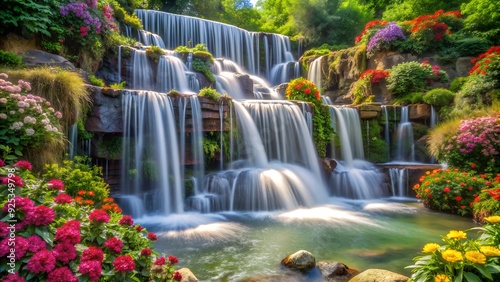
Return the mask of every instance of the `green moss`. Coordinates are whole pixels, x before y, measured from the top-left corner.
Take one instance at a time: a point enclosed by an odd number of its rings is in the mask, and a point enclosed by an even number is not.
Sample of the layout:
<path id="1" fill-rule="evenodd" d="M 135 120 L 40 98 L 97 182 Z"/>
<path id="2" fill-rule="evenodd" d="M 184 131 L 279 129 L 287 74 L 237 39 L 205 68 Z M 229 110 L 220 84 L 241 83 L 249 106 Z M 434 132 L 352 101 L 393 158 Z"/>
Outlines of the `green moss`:
<path id="1" fill-rule="evenodd" d="M 212 88 L 202 88 L 199 93 L 198 96 L 201 97 L 205 97 L 209 99 L 211 99 L 217 102 L 220 102 L 221 100 L 221 94 L 214 89 Z"/>
<path id="2" fill-rule="evenodd" d="M 449 105 L 453 103 L 454 97 L 455 96 L 453 92 L 447 89 L 441 88 L 437 88 L 429 91 L 423 96 L 423 101 L 426 103 L 436 107 L 440 107 Z"/>
<path id="3" fill-rule="evenodd" d="M 362 130 L 363 142 L 365 152 L 365 158 L 371 162 L 376 163 L 382 163 L 388 161 L 387 156 L 387 143 L 381 137 L 381 130 L 382 128 L 378 121 L 374 119 L 369 119 L 371 120 L 361 121 L 364 123 L 368 123 L 368 130 Z"/>

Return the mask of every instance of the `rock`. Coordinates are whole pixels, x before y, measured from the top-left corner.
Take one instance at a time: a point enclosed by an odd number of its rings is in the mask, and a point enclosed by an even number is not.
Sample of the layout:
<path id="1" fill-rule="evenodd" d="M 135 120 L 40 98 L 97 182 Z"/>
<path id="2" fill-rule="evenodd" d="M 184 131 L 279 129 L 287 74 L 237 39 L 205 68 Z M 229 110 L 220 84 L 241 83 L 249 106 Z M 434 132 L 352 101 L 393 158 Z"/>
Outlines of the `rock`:
<path id="1" fill-rule="evenodd" d="M 235 73 L 234 75 L 237 80 L 239 83 L 241 89 L 245 97 L 245 98 L 252 99 L 254 98 L 254 93 L 253 82 L 248 74 Z"/>
<path id="2" fill-rule="evenodd" d="M 337 161 L 333 159 L 327 158 L 321 158 L 320 161 L 324 170 L 327 175 L 331 174 L 333 171 L 337 166 Z"/>
<path id="3" fill-rule="evenodd" d="M 281 264 L 291 269 L 299 270 L 302 271 L 306 271 L 310 270 L 315 267 L 316 263 L 314 255 L 313 256 L 310 252 L 303 250 L 301 250 L 293 254 L 289 255 L 281 261 Z"/>
<path id="4" fill-rule="evenodd" d="M 352 278 L 349 282 L 403 282 L 408 281 L 409 278 L 400 274 L 392 272 L 387 270 L 379 269 L 369 269 L 364 271 Z"/>
<path id="5" fill-rule="evenodd" d="M 471 69 L 473 65 L 471 62 L 472 57 L 462 57 L 458 58 L 455 64 L 455 67 L 457 76 L 468 76 L 468 73 L 470 69 Z"/>
<path id="6" fill-rule="evenodd" d="M 59 67 L 63 69 L 71 70 L 75 70 L 75 66 L 65 58 L 61 56 L 52 54 L 39 50 L 29 50 L 23 54 L 23 60 L 24 64 L 28 67 L 46 66 L 55 67 Z"/>
<path id="7" fill-rule="evenodd" d="M 431 109 L 430 105 L 426 104 L 412 104 L 408 106 L 409 108 L 409 118 L 410 120 L 414 120 L 430 118 L 431 114 Z"/>
<path id="8" fill-rule="evenodd" d="M 275 274 L 277 275 L 261 276 L 257 276 L 248 278 L 241 281 L 242 282 L 305 282 L 306 280 L 304 277 L 298 276 L 295 274 Z"/>
<path id="9" fill-rule="evenodd" d="M 186 268 L 182 268 L 177 271 L 182 275 L 182 279 L 181 282 L 197 282 L 199 281 L 196 277 L 191 271 L 190 269 Z"/>
<path id="10" fill-rule="evenodd" d="M 328 261 L 320 261 L 317 263 L 317 267 L 326 281 L 338 282 L 343 281 L 347 281 L 360 272 L 350 268 L 346 265 L 342 263 L 338 262 Z"/>
<path id="11" fill-rule="evenodd" d="M 120 96 L 112 98 L 103 94 L 102 88 L 93 86 L 89 86 L 89 90 L 91 93 L 92 107 L 85 126 L 87 130 L 92 132 L 115 133 L 120 133 L 123 131 L 122 126 L 122 108 Z"/>

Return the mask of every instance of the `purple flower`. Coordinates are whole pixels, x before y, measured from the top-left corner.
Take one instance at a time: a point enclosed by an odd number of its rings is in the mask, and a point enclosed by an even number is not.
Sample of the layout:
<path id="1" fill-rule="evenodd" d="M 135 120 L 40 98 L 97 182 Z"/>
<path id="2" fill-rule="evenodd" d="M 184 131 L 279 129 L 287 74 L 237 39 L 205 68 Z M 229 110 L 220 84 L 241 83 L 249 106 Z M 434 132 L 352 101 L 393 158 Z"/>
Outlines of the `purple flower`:
<path id="1" fill-rule="evenodd" d="M 371 51 L 373 49 L 381 49 L 385 47 L 389 43 L 398 39 L 402 39 L 402 40 L 406 39 L 401 28 L 394 22 L 390 22 L 387 26 L 377 31 L 371 38 L 367 47 L 367 51 Z"/>

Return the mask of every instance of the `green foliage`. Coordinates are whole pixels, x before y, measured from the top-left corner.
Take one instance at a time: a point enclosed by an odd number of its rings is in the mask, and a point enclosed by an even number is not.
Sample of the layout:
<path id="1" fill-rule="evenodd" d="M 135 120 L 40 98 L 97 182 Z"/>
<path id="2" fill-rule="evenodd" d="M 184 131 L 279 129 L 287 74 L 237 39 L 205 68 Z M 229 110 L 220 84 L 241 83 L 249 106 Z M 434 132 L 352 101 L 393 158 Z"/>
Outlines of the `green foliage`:
<path id="1" fill-rule="evenodd" d="M 298 78 L 289 82 L 286 91 L 286 96 L 287 100 L 297 100 L 309 102 L 314 106 L 313 125 L 313 139 L 315 143 L 317 152 L 320 157 L 326 157 L 326 147 L 331 141 L 333 137 L 333 129 L 331 125 L 330 112 L 328 106 L 322 104 L 319 91 L 315 85 L 309 80 L 302 78 Z"/>
<path id="2" fill-rule="evenodd" d="M 205 62 L 198 59 L 193 59 L 192 64 L 193 69 L 204 74 L 210 82 L 215 82 L 215 77 L 212 72 L 208 64 Z"/>
<path id="3" fill-rule="evenodd" d="M 83 115 L 78 118 L 76 123 L 77 125 L 77 134 L 79 139 L 83 140 L 87 140 L 93 138 L 94 135 L 95 134 L 86 130 L 85 125 L 87 119 L 87 115 Z"/>
<path id="4" fill-rule="evenodd" d="M 203 147 L 207 160 L 213 160 L 216 154 L 219 153 L 220 149 L 220 142 L 217 137 L 221 135 L 219 134 L 214 134 L 214 132 L 210 132 L 207 134 L 205 134 L 203 141 Z"/>
<path id="5" fill-rule="evenodd" d="M 368 123 L 369 132 L 366 132 L 366 130 L 362 130 L 364 152 L 365 158 L 371 162 L 376 163 L 383 163 L 388 161 L 387 156 L 387 144 L 384 139 L 379 138 L 382 136 L 381 132 L 382 128 L 376 119 L 370 119 L 370 120 L 363 121 Z"/>
<path id="6" fill-rule="evenodd" d="M 193 53 L 193 57 L 202 61 L 209 64 L 213 64 L 214 62 L 214 60 L 211 53 L 204 51 L 194 51 Z"/>
<path id="7" fill-rule="evenodd" d="M 475 219 L 482 223 L 485 217 L 496 215 L 500 215 L 500 178 L 498 174 L 497 174 L 493 181 L 489 181 L 489 185 L 483 189 L 481 193 L 475 199 L 473 207 Z"/>
<path id="8" fill-rule="evenodd" d="M 424 103 L 424 102 L 423 98 L 424 94 L 423 92 L 414 92 L 416 93 L 411 93 L 404 95 L 405 96 L 395 98 L 394 103 L 394 105 L 407 105 L 411 104 Z"/>
<path id="9" fill-rule="evenodd" d="M 495 82 L 482 75 L 473 75 L 468 77 L 462 85 L 460 91 L 456 93 L 455 107 L 455 111 L 466 109 L 474 110 L 475 109 L 479 109 L 491 104 L 491 99 L 487 94 L 495 88 Z"/>
<path id="10" fill-rule="evenodd" d="M 454 98 L 455 94 L 451 91 L 447 89 L 441 88 L 437 88 L 429 91 L 423 96 L 423 101 L 426 103 L 436 107 L 440 107 L 449 105 L 453 103 Z"/>
<path id="11" fill-rule="evenodd" d="M 489 40 L 482 38 L 474 37 L 470 37 L 472 38 L 466 38 L 459 40 L 456 41 L 457 46 L 456 49 L 457 53 L 458 51 L 459 56 L 476 56 L 482 53 L 486 52 L 491 45 L 491 43 Z"/>
<path id="12" fill-rule="evenodd" d="M 101 87 L 105 87 L 105 84 L 103 80 L 99 78 L 92 74 L 90 74 L 89 77 L 90 84 L 96 86 Z"/>
<path id="13" fill-rule="evenodd" d="M 199 93 L 198 96 L 200 97 L 204 97 L 219 102 L 221 99 L 221 94 L 216 91 L 215 89 L 211 88 L 202 88 Z"/>
<path id="14" fill-rule="evenodd" d="M 498 2 L 495 0 L 471 0 L 466 3 L 462 4 L 461 9 L 462 14 L 466 17 L 464 21 L 465 27 L 466 29 L 476 31 L 486 31 L 500 28 L 500 14 L 498 11 Z"/>
<path id="15" fill-rule="evenodd" d="M 121 90 L 125 88 L 126 82 L 127 81 L 123 81 L 119 83 L 112 83 L 109 87 L 112 89 L 117 90 Z"/>
<path id="16" fill-rule="evenodd" d="M 253 31 L 258 31 L 261 24 L 261 15 L 259 11 L 251 4 L 249 0 L 220 0 L 223 7 L 223 11 L 220 16 L 220 20 L 219 21 L 237 26 L 246 30 Z"/>
<path id="17" fill-rule="evenodd" d="M 6 34 L 7 32 L 18 31 L 19 34 L 23 31 L 33 34 L 42 34 L 46 36 L 51 36 L 49 27 L 53 24 L 53 19 L 57 17 L 59 9 L 58 10 L 57 2 L 48 0 L 25 0 L 23 1 L 3 0 L 3 7 L 0 12 L 0 21 L 2 24 L 0 27 L 0 34 Z"/>
<path id="18" fill-rule="evenodd" d="M 2 65 L 10 67 L 18 67 L 23 65 L 22 59 L 16 54 L 12 52 L 0 50 L 0 65 Z"/>
<path id="19" fill-rule="evenodd" d="M 431 14 L 439 10 L 449 11 L 454 10 L 460 10 L 460 5 L 463 3 L 468 2 L 468 0 L 443 1 L 425 0 L 403 0 L 401 1 L 393 1 L 389 5 L 385 7 L 382 18 L 388 21 L 401 21 L 410 20 L 419 16 L 427 14 Z"/>
<path id="20" fill-rule="evenodd" d="M 154 61 L 156 63 L 160 62 L 159 61 L 159 59 L 162 55 L 166 55 L 165 54 L 161 47 L 160 47 L 152 45 L 148 47 L 147 46 L 146 53 L 147 57 Z"/>
<path id="21" fill-rule="evenodd" d="M 98 155 L 105 158 L 110 159 L 119 159 L 121 155 L 122 144 L 122 140 L 121 137 L 117 136 L 108 136 L 100 135 L 97 141 Z"/>
<path id="22" fill-rule="evenodd" d="M 456 92 L 460 91 L 460 90 L 465 83 L 467 82 L 468 78 L 466 77 L 455 77 L 457 78 L 453 79 L 450 85 L 450 89 L 451 91 L 456 93 Z"/>
<path id="23" fill-rule="evenodd" d="M 396 95 L 400 97 L 408 93 L 421 92 L 425 90 L 427 78 L 432 75 L 432 71 L 430 69 L 422 67 L 421 63 L 415 62 L 405 62 L 397 65 L 391 68 L 390 75 L 387 79 L 387 88 Z"/>

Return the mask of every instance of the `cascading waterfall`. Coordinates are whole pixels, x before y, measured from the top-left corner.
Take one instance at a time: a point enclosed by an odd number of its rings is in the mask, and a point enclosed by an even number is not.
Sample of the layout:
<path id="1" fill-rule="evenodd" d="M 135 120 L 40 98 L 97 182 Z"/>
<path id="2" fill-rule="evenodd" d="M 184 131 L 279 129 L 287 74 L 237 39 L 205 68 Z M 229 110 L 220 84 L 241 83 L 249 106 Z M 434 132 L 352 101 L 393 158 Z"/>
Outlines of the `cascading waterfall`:
<path id="1" fill-rule="evenodd" d="M 407 105 L 401 108 L 400 122 L 398 125 L 396 139 L 396 148 L 395 159 L 396 161 L 411 162 L 415 162 L 414 150 L 414 146 L 413 127 L 409 119 L 409 110 Z"/>
<path id="2" fill-rule="evenodd" d="M 382 105 L 382 111 L 384 115 L 385 120 L 384 131 L 384 138 L 386 143 L 387 153 L 387 160 L 388 162 L 391 158 L 390 150 L 391 146 L 390 130 L 389 118 L 387 106 L 386 105 Z"/>
<path id="3" fill-rule="evenodd" d="M 146 51 L 142 50 L 134 49 L 133 51 L 132 62 L 133 66 L 132 73 L 132 88 L 140 90 L 154 90 L 154 85 L 152 77 L 152 71 L 151 66 L 148 60 L 146 55 Z"/>
<path id="4" fill-rule="evenodd" d="M 159 92 L 167 92 L 174 89 L 184 94 L 194 93 L 191 90 L 188 85 L 187 74 L 188 70 L 186 65 L 182 61 L 182 60 L 174 56 L 164 55 L 160 56 L 157 73 L 156 85 L 156 90 Z"/>
<path id="5" fill-rule="evenodd" d="M 126 206 L 131 205 L 136 206 L 139 200 L 146 209 L 146 211 L 131 215 L 136 217 L 146 213 L 157 213 L 163 215 L 183 212 L 183 187 L 180 167 L 179 148 L 175 129 L 173 107 L 171 100 L 167 95 L 151 91 L 125 91 L 122 96 L 123 122 L 124 137 L 122 146 L 122 177 L 120 195 L 115 196 Z M 133 198 L 135 203 L 130 202 Z"/>
<path id="6" fill-rule="evenodd" d="M 307 74 L 307 79 L 313 82 L 321 93 L 322 93 L 322 69 L 321 71 L 322 63 L 322 56 L 320 56 L 313 61 L 309 67 L 308 76 Z M 331 104 L 331 102 L 329 103 L 324 103 L 327 104 Z"/>
<path id="7" fill-rule="evenodd" d="M 404 197 L 408 195 L 409 194 L 408 187 L 409 189 L 408 180 L 408 169 L 406 168 L 389 168 L 389 174 L 392 193 L 392 196 L 397 197 Z"/>
<path id="8" fill-rule="evenodd" d="M 335 196 L 354 199 L 374 199 L 386 196 L 381 185 L 382 183 L 382 175 L 373 164 L 363 160 L 364 156 L 361 131 L 358 112 L 353 108 L 329 106 L 333 126 L 340 139 L 341 159 L 331 175 L 329 180 L 331 193 Z"/>

